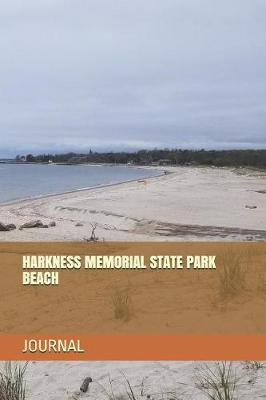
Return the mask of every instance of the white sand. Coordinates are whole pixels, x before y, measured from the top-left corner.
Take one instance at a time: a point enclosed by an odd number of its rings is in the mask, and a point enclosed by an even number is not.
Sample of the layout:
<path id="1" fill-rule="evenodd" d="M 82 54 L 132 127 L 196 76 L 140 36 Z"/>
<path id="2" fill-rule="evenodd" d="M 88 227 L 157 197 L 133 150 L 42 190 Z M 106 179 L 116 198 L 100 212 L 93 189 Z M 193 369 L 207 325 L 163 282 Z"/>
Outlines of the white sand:
<path id="1" fill-rule="evenodd" d="M 30 362 L 26 373 L 27 395 L 27 400 L 72 400 L 76 399 L 109 400 L 112 392 L 116 400 L 130 400 L 125 393 L 128 389 L 125 378 L 129 380 L 137 400 L 147 400 L 147 395 L 156 400 L 202 400 L 206 397 L 195 386 L 195 371 L 204 363 L 191 361 L 183 362 L 135 362 L 129 361 L 123 362 L 53 362 Z M 253 400 L 265 398 L 266 388 L 266 369 L 255 371 L 246 368 L 246 363 L 233 363 L 233 367 L 239 379 L 237 389 L 239 396 L 242 400 Z M 85 377 L 91 377 L 93 381 L 90 385 L 88 393 L 80 393 L 80 387 Z"/>
<path id="2" fill-rule="evenodd" d="M 100 240 L 121 240 L 130 241 L 159 240 L 163 241 L 190 240 L 266 240 L 266 174 L 242 169 L 235 172 L 229 169 L 184 167 L 168 168 L 171 174 L 142 181 L 126 183 L 37 199 L 0 207 L 0 221 L 6 223 L 14 223 L 18 226 L 23 223 L 40 218 L 45 223 L 56 221 L 56 227 L 45 229 L 27 229 L 8 232 L 0 232 L 0 240 L 81 240 L 90 237 L 92 223 L 97 225 L 96 234 Z M 246 206 L 257 206 L 253 210 Z M 84 226 L 76 226 L 77 222 Z"/>

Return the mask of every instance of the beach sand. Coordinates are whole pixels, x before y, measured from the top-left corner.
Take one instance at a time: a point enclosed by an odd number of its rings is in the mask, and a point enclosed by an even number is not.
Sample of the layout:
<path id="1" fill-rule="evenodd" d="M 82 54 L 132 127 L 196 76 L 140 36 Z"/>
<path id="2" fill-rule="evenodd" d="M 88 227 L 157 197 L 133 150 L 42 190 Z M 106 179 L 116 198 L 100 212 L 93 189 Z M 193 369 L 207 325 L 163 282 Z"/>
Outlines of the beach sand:
<path id="1" fill-rule="evenodd" d="M 235 170 L 220 168 L 175 167 L 166 167 L 169 174 L 144 180 L 117 184 L 53 196 L 48 196 L 32 200 L 28 200 L 0 206 L 0 221 L 4 223 L 13 223 L 18 227 L 22 224 L 39 218 L 44 224 L 48 224 L 52 221 L 56 222 L 56 226 L 46 229 L 37 228 L 0 232 L 0 240 L 34 241 L 51 240 L 67 240 L 78 241 L 90 238 L 92 225 L 96 225 L 96 235 L 99 240 L 135 241 L 222 240 L 266 240 L 266 173 L 242 169 Z"/>
<path id="2" fill-rule="evenodd" d="M 156 400 L 166 400 L 191 399 L 202 400 L 206 398 L 200 390 L 196 388 L 196 382 L 195 377 L 199 368 L 207 364 L 191 361 L 167 362 L 137 362 L 130 361 L 126 362 L 32 362 L 28 365 L 26 373 L 27 393 L 27 399 L 32 400 L 45 399 L 60 400 L 97 399 L 116 400 L 130 400 L 130 396 L 126 393 L 130 390 L 125 379 L 129 381 L 136 400 L 147 400 L 148 398 Z M 266 383 L 265 376 L 266 372 L 264 368 L 255 371 L 247 368 L 247 363 L 233 363 L 233 372 L 237 372 L 237 393 L 241 399 L 260 399 L 265 397 Z M 92 377 L 92 382 L 89 386 L 89 390 L 85 393 L 80 392 L 80 386 L 86 377 Z M 207 365 L 213 367 L 212 362 Z"/>

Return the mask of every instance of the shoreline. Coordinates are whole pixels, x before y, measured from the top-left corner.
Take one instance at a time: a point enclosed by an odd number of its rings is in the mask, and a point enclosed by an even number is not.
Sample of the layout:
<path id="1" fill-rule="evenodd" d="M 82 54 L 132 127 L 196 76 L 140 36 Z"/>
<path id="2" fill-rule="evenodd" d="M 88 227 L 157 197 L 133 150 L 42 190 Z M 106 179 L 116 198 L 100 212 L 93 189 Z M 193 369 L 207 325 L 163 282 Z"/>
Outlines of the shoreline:
<path id="1" fill-rule="evenodd" d="M 84 187 L 79 189 L 75 189 L 67 191 L 52 193 L 47 194 L 43 194 L 36 196 L 32 197 L 28 197 L 15 200 L 11 200 L 6 202 L 1 202 L 0 200 L 0 208 L 2 207 L 14 205 L 18 205 L 21 203 L 49 198 L 63 196 L 63 195 L 72 194 L 80 192 L 93 190 L 95 189 L 122 185 L 128 183 L 141 181 L 139 180 L 148 180 L 164 176 L 165 175 L 170 174 L 175 172 L 173 172 L 167 171 L 167 174 L 163 172 L 157 175 L 151 176 L 146 176 L 134 179 L 131 179 L 123 181 L 104 184 L 101 184 L 93 186 Z M 143 169 L 145 170 L 146 168 L 139 167 L 141 168 L 139 169 Z M 152 169 L 156 170 L 156 166 L 155 168 L 149 168 Z M 163 171 L 167 170 L 165 167 Z M 103 165 L 105 164 L 100 164 Z"/>
<path id="2" fill-rule="evenodd" d="M 223 168 L 169 167 L 158 168 L 158 175 L 154 176 L 90 187 L 57 194 L 52 194 L 6 203 L 0 204 L 0 223 L 16 225 L 17 229 L 6 232 L 0 232 L 0 240 L 31 241 L 81 241 L 90 239 L 92 227 L 96 227 L 96 235 L 99 241 L 217 241 L 266 241 L 266 223 L 265 219 L 266 209 L 265 198 L 266 190 L 266 175 L 250 174 L 248 170 L 240 174 L 235 171 Z M 46 226 L 53 226 L 48 229 L 30 228 L 19 230 L 20 225 L 39 220 Z"/>

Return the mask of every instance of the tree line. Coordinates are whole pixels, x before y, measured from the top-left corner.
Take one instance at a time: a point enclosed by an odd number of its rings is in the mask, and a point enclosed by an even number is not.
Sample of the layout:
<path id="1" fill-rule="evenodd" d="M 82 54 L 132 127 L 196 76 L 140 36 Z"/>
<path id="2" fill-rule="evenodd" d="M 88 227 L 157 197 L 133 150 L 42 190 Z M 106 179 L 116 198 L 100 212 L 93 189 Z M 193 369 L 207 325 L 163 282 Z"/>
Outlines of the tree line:
<path id="1" fill-rule="evenodd" d="M 123 164 L 150 165 L 154 164 L 169 165 L 186 165 L 231 166 L 242 166 L 262 168 L 266 168 L 266 149 L 258 150 L 205 150 L 161 149 L 155 149 L 151 150 L 142 150 L 134 152 L 94 152 L 90 150 L 89 153 L 76 153 L 72 152 L 60 154 L 45 154 L 35 155 L 29 154 L 26 156 L 17 156 L 15 160 L 29 162 L 46 163 L 48 162 L 74 164 L 85 163 L 102 163 Z"/>

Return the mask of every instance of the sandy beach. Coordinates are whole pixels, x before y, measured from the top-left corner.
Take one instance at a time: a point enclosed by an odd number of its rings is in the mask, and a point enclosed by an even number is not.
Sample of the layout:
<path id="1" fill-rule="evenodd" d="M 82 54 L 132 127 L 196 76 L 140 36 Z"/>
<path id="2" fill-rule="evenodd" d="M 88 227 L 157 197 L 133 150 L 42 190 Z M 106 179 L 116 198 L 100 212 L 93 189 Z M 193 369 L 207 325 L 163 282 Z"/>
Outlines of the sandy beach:
<path id="1" fill-rule="evenodd" d="M 15 240 L 19 241 L 66 240 L 78 241 L 90 238 L 92 226 L 96 226 L 95 234 L 99 240 L 149 241 L 208 240 L 266 240 L 266 173 L 262 172 L 242 169 L 234 170 L 222 168 L 170 167 L 166 167 L 168 174 L 148 179 L 129 182 L 53 196 L 48 196 L 0 206 L 0 222 L 7 224 L 15 224 L 18 228 L 21 224 L 35 220 L 41 220 L 45 225 L 54 221 L 57 226 L 46 228 L 18 229 L 7 232 L 0 232 L 0 240 L 4 241 Z"/>
<path id="2" fill-rule="evenodd" d="M 202 400 L 208 397 L 198 388 L 197 377 L 200 371 L 207 367 L 214 368 L 214 363 L 206 363 L 190 361 L 168 362 L 164 361 L 148 362 L 80 362 L 30 362 L 27 368 L 25 377 L 26 385 L 26 398 L 30 400 L 44 399 L 63 400 L 93 399 L 119 400 L 131 400 L 127 379 L 136 400 L 144 400 L 151 399 L 158 400 L 166 400 L 191 399 Z M 265 397 L 265 367 L 255 370 L 252 364 L 245 362 L 232 362 L 232 372 L 236 374 L 237 380 L 235 394 L 242 397 L 233 397 L 244 399 L 260 399 Z M 85 377 L 91 377 L 92 381 L 89 385 L 88 391 L 84 393 L 79 389 Z M 259 365 L 266 365 L 262 361 Z"/>

